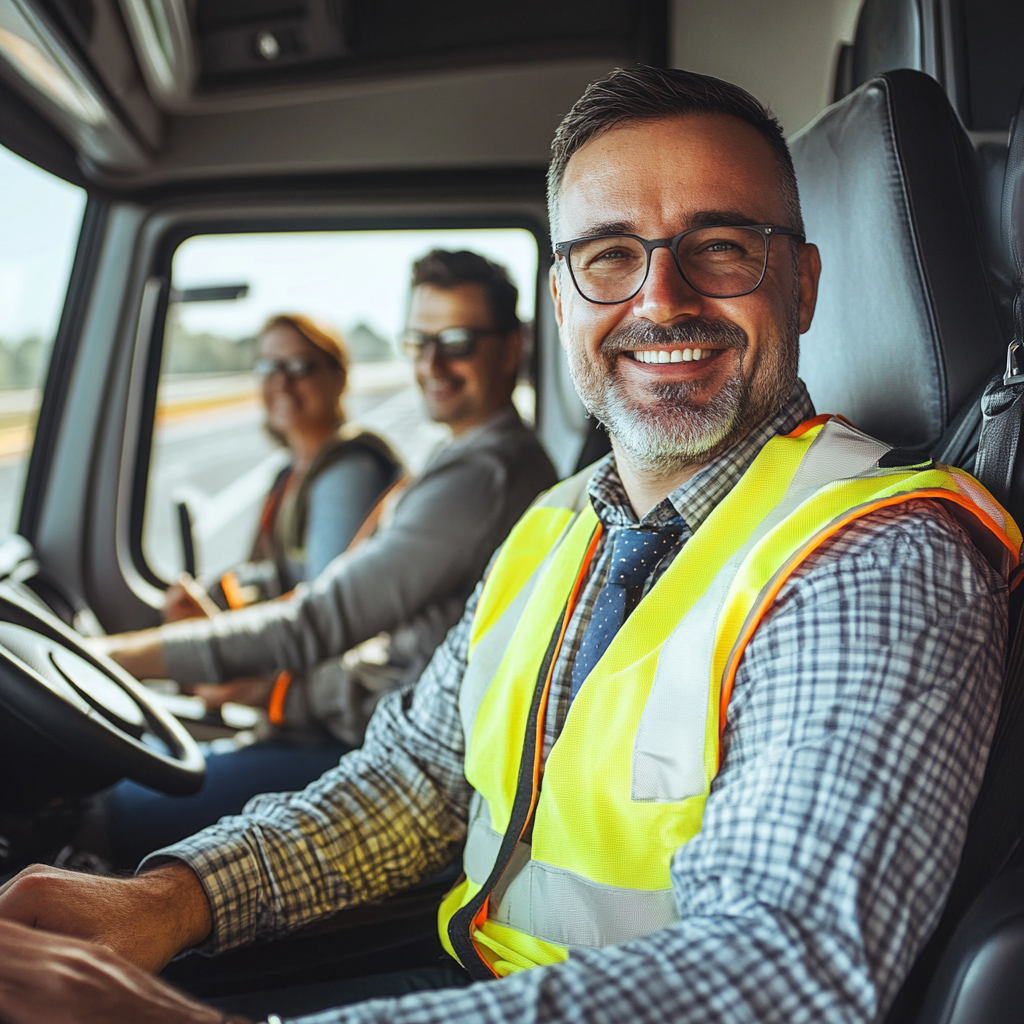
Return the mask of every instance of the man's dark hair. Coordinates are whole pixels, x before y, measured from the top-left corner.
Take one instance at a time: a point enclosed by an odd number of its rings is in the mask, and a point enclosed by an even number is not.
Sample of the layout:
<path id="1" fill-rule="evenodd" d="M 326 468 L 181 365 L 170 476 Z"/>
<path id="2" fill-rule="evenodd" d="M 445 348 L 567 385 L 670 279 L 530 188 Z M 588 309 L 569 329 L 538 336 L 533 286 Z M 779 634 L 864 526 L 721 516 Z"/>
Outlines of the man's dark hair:
<path id="1" fill-rule="evenodd" d="M 745 122 L 757 130 L 770 145 L 782 170 L 783 199 L 789 223 L 784 226 L 802 230 L 798 190 L 792 159 L 779 122 L 767 108 L 742 88 L 716 78 L 682 70 L 638 66 L 626 69 L 617 69 L 590 84 L 559 125 L 553 141 L 547 178 L 549 218 L 554 230 L 557 199 L 566 167 L 571 157 L 592 139 L 620 125 L 691 114 L 725 114 Z"/>
<path id="2" fill-rule="evenodd" d="M 496 331 L 504 334 L 519 328 L 520 322 L 517 313 L 518 292 L 505 267 L 470 251 L 450 251 L 434 249 L 413 264 L 412 287 L 427 285 L 442 289 L 449 289 L 466 284 L 478 284 L 483 286 Z"/>

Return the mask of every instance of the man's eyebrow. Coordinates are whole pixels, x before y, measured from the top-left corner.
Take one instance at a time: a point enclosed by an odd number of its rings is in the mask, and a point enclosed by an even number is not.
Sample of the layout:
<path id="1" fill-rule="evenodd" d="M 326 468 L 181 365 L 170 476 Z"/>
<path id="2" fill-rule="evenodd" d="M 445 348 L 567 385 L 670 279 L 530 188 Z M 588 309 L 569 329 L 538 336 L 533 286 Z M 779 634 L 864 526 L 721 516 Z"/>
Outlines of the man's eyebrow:
<path id="1" fill-rule="evenodd" d="M 732 226 L 747 225 L 760 222 L 755 218 L 751 218 L 750 214 L 735 210 L 703 210 L 685 217 L 680 224 L 678 231 L 694 228 L 713 226 Z M 635 226 L 631 222 L 621 221 L 611 221 L 592 224 L 583 229 L 576 237 L 583 238 L 606 235 L 627 234 L 636 234 Z"/>
<path id="2" fill-rule="evenodd" d="M 737 226 L 755 224 L 760 222 L 755 218 L 751 218 L 750 214 L 735 210 L 708 210 L 695 213 L 687 218 L 687 227 L 730 226 Z"/>
<path id="3" fill-rule="evenodd" d="M 585 238 L 604 235 L 631 234 L 635 233 L 634 227 L 631 223 L 623 221 L 613 221 L 611 222 L 603 222 L 590 225 L 580 231 L 580 234 L 574 237 Z"/>

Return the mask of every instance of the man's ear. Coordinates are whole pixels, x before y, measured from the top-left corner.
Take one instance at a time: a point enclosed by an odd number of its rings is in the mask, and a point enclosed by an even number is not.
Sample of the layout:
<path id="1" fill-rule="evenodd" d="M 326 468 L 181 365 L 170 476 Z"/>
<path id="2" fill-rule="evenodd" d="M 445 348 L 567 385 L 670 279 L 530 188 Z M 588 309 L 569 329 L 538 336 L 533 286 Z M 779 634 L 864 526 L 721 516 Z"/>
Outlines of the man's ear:
<path id="1" fill-rule="evenodd" d="M 506 374 L 517 375 L 521 360 L 524 344 L 524 337 L 521 329 L 517 328 L 506 335 L 502 348 L 502 369 Z"/>
<path id="2" fill-rule="evenodd" d="M 810 242 L 800 245 L 798 252 L 799 300 L 799 330 L 801 334 L 805 333 L 810 327 L 815 309 L 821 268 L 820 254 L 816 246 Z"/>
<path id="3" fill-rule="evenodd" d="M 549 286 L 555 310 L 557 324 L 561 332 L 563 320 L 563 314 L 560 290 L 560 284 L 558 276 L 558 261 L 556 257 L 552 264 L 549 275 Z"/>

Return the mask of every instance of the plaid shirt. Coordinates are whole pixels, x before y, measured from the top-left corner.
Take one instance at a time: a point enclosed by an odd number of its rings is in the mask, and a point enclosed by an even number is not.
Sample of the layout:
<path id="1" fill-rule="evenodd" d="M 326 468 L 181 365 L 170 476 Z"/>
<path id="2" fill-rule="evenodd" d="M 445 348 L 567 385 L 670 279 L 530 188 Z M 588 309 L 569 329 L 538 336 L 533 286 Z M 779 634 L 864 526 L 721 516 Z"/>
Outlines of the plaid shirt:
<path id="1" fill-rule="evenodd" d="M 376 1000 L 303 1018 L 303 1024 L 499 1022 L 702 1022 L 846 1022 L 879 1020 L 935 924 L 953 876 L 994 730 L 1007 631 L 1006 586 L 950 516 L 936 502 L 920 501 L 873 513 L 848 527 L 811 556 L 788 581 L 748 647 L 737 674 L 722 746 L 722 768 L 713 783 L 699 834 L 674 854 L 671 871 L 680 923 L 615 947 L 574 950 L 567 962 L 460 989 Z M 413 690 L 385 697 L 371 723 L 365 745 L 300 793 L 256 797 L 244 811 L 159 854 L 183 859 L 199 874 L 212 903 L 215 929 L 205 949 L 222 952 L 260 937 L 278 936 L 342 907 L 379 898 L 429 876 L 451 860 L 465 836 L 470 789 L 463 775 L 464 738 L 456 708 L 475 596 Z M 644 517 L 645 523 L 681 515 L 692 534 L 740 477 L 766 440 L 812 415 L 807 393 L 800 384 L 781 413 L 706 467 Z M 607 571 L 607 532 L 574 617 L 554 679 L 546 737 L 553 742 L 565 717 L 572 659 Z M 590 497 L 608 532 L 637 522 L 610 460 L 595 473 Z"/>

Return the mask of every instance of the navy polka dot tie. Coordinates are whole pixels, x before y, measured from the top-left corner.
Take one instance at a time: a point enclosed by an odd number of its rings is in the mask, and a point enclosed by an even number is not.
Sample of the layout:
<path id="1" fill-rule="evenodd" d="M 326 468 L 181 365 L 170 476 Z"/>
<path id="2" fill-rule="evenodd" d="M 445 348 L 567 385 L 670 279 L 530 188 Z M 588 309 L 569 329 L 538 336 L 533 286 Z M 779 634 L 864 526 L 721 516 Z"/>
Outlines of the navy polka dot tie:
<path id="1" fill-rule="evenodd" d="M 584 681 L 605 651 L 641 595 L 643 585 L 655 568 L 669 552 L 679 545 L 684 523 L 679 519 L 656 531 L 638 528 L 622 528 L 615 534 L 608 580 L 597 595 L 591 619 L 587 626 L 576 655 L 572 675 L 571 699 L 575 698 Z"/>

